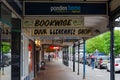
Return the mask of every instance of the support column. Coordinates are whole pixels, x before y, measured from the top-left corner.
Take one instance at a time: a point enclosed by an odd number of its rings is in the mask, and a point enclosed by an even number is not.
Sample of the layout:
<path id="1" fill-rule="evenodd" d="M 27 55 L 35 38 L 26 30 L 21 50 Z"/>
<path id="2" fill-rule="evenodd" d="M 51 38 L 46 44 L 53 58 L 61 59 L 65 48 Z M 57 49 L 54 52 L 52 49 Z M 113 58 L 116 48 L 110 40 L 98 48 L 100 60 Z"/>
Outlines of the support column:
<path id="1" fill-rule="evenodd" d="M 21 20 L 17 18 L 13 18 L 12 21 L 12 33 L 11 31 L 12 35 L 12 41 L 11 54 L 12 55 L 11 66 L 12 71 L 11 74 L 12 72 L 11 76 L 11 80 L 20 80 L 20 71 L 21 73 L 20 68 L 20 57 L 21 53 L 20 55 L 21 40 Z"/>
<path id="2" fill-rule="evenodd" d="M 80 50 L 79 52 L 80 48 L 80 42 L 78 40 L 78 73 L 77 73 L 79 76 L 79 69 L 80 57 Z"/>
<path id="3" fill-rule="evenodd" d="M 41 50 L 42 49 L 41 57 L 42 59 L 40 60 L 44 61 L 44 48 L 45 44 L 42 44 Z"/>
<path id="4" fill-rule="evenodd" d="M 66 48 L 66 56 L 67 66 L 69 66 L 69 51 L 68 53 L 69 49 L 68 51 L 68 45 Z"/>
<path id="5" fill-rule="evenodd" d="M 115 80 L 115 76 L 114 65 L 114 26 L 112 25 L 112 21 L 110 20 L 109 24 L 110 30 L 110 34 L 111 32 L 110 37 L 110 64 L 111 62 L 110 67 L 111 71 L 110 72 L 110 80 Z"/>
<path id="6" fill-rule="evenodd" d="M 73 72 L 75 72 L 75 44 L 74 42 L 73 49 Z"/>
<path id="7" fill-rule="evenodd" d="M 1 60 L 1 49 L 2 45 L 1 40 L 1 33 L 2 35 L 1 24 L 0 27 L 0 62 Z M 0 69 L 1 69 L 1 68 L 0 67 Z"/>
<path id="8" fill-rule="evenodd" d="M 83 79 L 85 79 L 85 78 L 86 74 L 85 76 L 86 72 L 85 73 L 86 69 L 86 65 L 85 67 L 86 61 L 86 44 L 84 39 L 83 39 L 84 51 L 83 55 L 84 53 L 83 58 L 84 58 L 83 69 Z"/>

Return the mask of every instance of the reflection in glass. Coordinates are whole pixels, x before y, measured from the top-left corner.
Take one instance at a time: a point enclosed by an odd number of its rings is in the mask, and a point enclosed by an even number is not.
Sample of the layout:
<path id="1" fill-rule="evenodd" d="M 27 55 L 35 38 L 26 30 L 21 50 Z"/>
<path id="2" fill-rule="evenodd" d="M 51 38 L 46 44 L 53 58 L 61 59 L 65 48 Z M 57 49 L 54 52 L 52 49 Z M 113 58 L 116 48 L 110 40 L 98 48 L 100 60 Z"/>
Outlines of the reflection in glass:
<path id="1" fill-rule="evenodd" d="M 0 28 L 1 32 L 0 30 L 0 80 L 10 80 L 11 78 L 11 35 L 10 31 L 11 31 L 10 27 L 6 26 L 8 25 L 3 24 Z"/>

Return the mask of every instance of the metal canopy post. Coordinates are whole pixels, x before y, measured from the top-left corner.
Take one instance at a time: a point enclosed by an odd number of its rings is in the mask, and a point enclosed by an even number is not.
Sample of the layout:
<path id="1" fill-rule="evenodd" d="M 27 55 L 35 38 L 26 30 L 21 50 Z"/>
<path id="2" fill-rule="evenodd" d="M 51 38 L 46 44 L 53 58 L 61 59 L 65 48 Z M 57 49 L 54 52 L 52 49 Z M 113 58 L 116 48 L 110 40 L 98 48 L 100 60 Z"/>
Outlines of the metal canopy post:
<path id="1" fill-rule="evenodd" d="M 67 63 L 66 61 L 66 66 L 69 66 L 69 55 L 68 57 L 69 51 L 68 53 L 69 49 L 68 51 L 68 45 L 66 48 L 66 59 Z"/>
<path id="2" fill-rule="evenodd" d="M 1 39 L 2 29 L 2 25 L 0 23 L 0 54 L 1 52 Z"/>
<path id="3" fill-rule="evenodd" d="M 86 65 L 86 56 L 85 58 L 86 54 L 85 56 L 86 52 L 86 46 L 85 39 L 83 39 L 84 51 L 83 55 L 84 53 L 83 58 L 84 58 L 83 69 L 83 79 L 85 79 L 85 75 L 86 71 L 85 73 L 86 68 L 85 63 Z"/>
<path id="4" fill-rule="evenodd" d="M 114 67 L 114 26 L 112 24 L 112 20 L 110 20 L 109 24 L 110 30 L 110 34 L 111 32 L 110 37 L 110 70 L 111 68 L 110 75 L 110 80 L 115 80 L 115 76 L 114 72 L 115 74 Z"/>
<path id="5" fill-rule="evenodd" d="M 1 51 L 2 47 L 1 49 L 2 45 L 1 38 L 2 31 L 1 28 L 1 24 L 0 27 L 0 62 L 1 60 L 1 55 L 2 57 L 1 53 L 2 55 Z M 0 68 L 1 70 L 1 66 Z"/>
<path id="6" fill-rule="evenodd" d="M 75 44 L 74 42 L 73 49 L 73 72 L 75 72 Z"/>
<path id="7" fill-rule="evenodd" d="M 79 52 L 80 48 L 80 42 L 78 40 L 78 73 L 77 73 L 79 76 L 79 68 L 80 56 L 80 50 Z"/>

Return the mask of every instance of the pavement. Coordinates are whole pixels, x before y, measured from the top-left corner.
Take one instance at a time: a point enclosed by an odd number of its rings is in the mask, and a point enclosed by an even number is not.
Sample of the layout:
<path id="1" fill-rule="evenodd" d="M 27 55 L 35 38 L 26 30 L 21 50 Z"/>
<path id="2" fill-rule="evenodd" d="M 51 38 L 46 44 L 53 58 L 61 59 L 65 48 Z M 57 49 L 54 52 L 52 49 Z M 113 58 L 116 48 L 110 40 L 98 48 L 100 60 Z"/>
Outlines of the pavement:
<path id="1" fill-rule="evenodd" d="M 73 65 L 72 61 L 69 61 L 69 66 L 65 66 L 62 62 L 62 59 L 54 59 L 50 61 L 51 62 L 46 61 L 46 69 L 44 70 L 40 70 L 37 75 L 37 78 L 33 79 L 36 80 L 111 80 L 110 77 L 110 72 L 107 72 L 106 69 L 103 69 L 103 70 L 95 68 L 94 70 L 89 66 L 86 65 L 86 70 L 85 72 L 86 76 L 85 74 L 85 79 L 83 79 L 83 64 L 79 64 L 80 68 L 79 66 L 79 75 L 77 75 L 78 69 L 78 63 L 74 64 L 76 65 L 75 70 L 75 71 L 74 73 L 72 69 Z M 11 76 L 10 73 L 11 75 L 11 66 L 7 66 L 9 67 L 5 67 L 4 70 L 4 74 L 2 74 L 2 70 L 0 70 L 0 80 L 10 80 Z M 120 74 L 118 73 L 116 73 L 115 76 L 115 80 L 120 80 Z"/>
<path id="2" fill-rule="evenodd" d="M 52 60 L 51 62 L 47 62 L 46 67 L 46 69 L 45 70 L 41 70 L 38 74 L 37 78 L 33 79 L 36 80 L 95 80 L 93 79 L 86 79 L 88 78 L 83 79 L 83 75 L 77 75 L 75 71 L 74 73 L 71 68 L 66 66 L 62 63 L 62 59 L 58 59 L 56 60 Z"/>
<path id="3" fill-rule="evenodd" d="M 3 71 L 3 69 L 0 70 L 0 80 L 10 80 L 11 78 L 11 66 L 7 66 L 9 67 L 5 67 Z"/>

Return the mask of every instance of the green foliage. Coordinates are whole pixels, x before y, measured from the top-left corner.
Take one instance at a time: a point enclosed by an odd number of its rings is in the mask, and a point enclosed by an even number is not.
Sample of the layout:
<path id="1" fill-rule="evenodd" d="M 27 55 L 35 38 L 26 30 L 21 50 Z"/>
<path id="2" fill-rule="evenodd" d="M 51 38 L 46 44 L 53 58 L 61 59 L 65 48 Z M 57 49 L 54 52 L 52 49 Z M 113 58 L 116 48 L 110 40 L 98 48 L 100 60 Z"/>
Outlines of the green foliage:
<path id="1" fill-rule="evenodd" d="M 10 43 L 4 42 L 2 42 L 2 53 L 5 54 L 9 52 L 11 48 L 10 47 Z"/>
<path id="2" fill-rule="evenodd" d="M 91 39 L 87 40 L 87 47 L 86 45 L 87 49 L 87 53 L 93 53 L 96 49 L 100 52 L 104 52 L 104 47 L 103 49 L 104 45 L 103 37 L 101 35 L 96 37 L 95 37 Z"/>
<path id="3" fill-rule="evenodd" d="M 114 34 L 115 34 L 114 37 L 114 54 L 116 55 L 120 54 L 120 30 L 116 30 Z"/>
<path id="4" fill-rule="evenodd" d="M 86 41 L 86 52 L 89 53 L 93 53 L 96 49 L 100 52 L 102 52 L 106 54 L 107 56 L 110 52 L 110 32 L 106 32 L 106 33 L 100 35 L 90 39 Z M 116 55 L 120 54 L 120 30 L 114 30 L 114 54 Z"/>
<path id="5" fill-rule="evenodd" d="M 110 52 L 110 32 L 105 32 L 107 33 L 102 34 L 104 43 L 103 49 L 104 47 L 104 53 L 106 53 L 108 55 Z"/>

